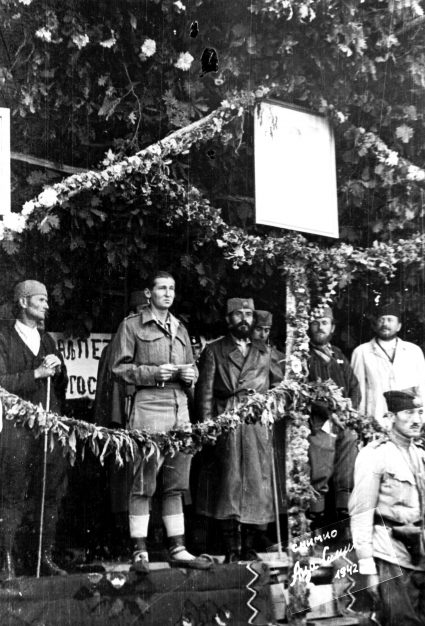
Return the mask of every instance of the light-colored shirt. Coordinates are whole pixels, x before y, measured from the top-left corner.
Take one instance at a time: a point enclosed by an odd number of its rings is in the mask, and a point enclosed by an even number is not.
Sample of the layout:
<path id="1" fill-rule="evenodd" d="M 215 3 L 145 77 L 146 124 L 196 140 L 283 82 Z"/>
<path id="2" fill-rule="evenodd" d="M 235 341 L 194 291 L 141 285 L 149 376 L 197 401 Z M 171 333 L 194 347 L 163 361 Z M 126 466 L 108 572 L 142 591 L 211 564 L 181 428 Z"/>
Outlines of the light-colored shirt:
<path id="1" fill-rule="evenodd" d="M 246 357 L 251 343 L 251 341 L 249 338 L 245 339 L 241 338 L 237 338 L 232 335 L 235 342 L 238 348 L 244 357 Z"/>
<path id="2" fill-rule="evenodd" d="M 40 351 L 40 347 L 41 339 L 40 334 L 37 328 L 28 326 L 19 320 L 15 320 L 15 329 L 21 338 L 33 353 L 36 357 Z"/>
<path id="3" fill-rule="evenodd" d="M 357 347 L 353 352 L 351 365 L 355 375 L 359 382 L 361 394 L 361 400 L 358 408 L 360 412 L 373 417 L 384 426 L 387 426 L 383 418 L 388 409 L 383 393 L 390 390 L 400 390 L 415 387 L 425 402 L 425 359 L 422 351 L 416 344 L 397 339 L 393 362 L 374 339 Z"/>
<path id="4" fill-rule="evenodd" d="M 355 463 L 354 486 L 349 502 L 349 509 L 353 542 L 359 561 L 359 569 L 362 574 L 376 574 L 374 557 L 408 568 L 425 571 L 425 559 L 417 566 L 412 566 L 411 557 L 403 543 L 392 538 L 391 531 L 381 524 L 375 524 L 375 515 L 379 514 L 383 518 L 399 524 L 412 524 L 420 520 L 421 508 L 417 480 L 422 484 L 425 471 L 425 453 L 411 441 L 401 436 L 396 436 L 393 431 L 388 438 L 370 443 L 359 452 Z"/>

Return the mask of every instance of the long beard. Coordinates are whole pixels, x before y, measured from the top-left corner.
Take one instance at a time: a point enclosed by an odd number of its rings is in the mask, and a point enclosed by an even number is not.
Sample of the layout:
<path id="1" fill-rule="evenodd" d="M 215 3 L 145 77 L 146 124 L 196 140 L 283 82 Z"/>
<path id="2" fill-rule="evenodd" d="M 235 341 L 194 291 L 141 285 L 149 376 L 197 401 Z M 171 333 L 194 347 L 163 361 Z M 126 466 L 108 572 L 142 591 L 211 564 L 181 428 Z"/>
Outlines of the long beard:
<path id="1" fill-rule="evenodd" d="M 328 334 L 319 335 L 315 334 L 310 334 L 310 337 L 311 341 L 314 345 L 321 346 L 327 345 L 329 343 L 332 336 L 332 332 Z"/>
<path id="2" fill-rule="evenodd" d="M 251 326 L 247 324 L 239 323 L 239 324 L 230 328 L 231 333 L 236 337 L 240 339 L 245 339 L 249 337 L 251 332 Z"/>

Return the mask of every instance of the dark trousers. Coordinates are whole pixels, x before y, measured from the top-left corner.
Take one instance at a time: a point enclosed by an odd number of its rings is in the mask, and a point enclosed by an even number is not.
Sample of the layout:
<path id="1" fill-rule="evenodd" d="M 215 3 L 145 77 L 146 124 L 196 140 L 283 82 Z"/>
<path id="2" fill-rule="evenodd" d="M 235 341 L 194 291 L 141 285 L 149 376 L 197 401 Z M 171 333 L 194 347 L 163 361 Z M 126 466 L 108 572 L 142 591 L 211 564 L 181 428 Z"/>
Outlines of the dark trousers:
<path id="1" fill-rule="evenodd" d="M 316 499 L 311 503 L 310 510 L 315 513 L 323 513 L 325 506 L 325 497 L 329 489 L 329 480 L 333 477 L 335 496 L 335 508 L 340 509 L 348 509 L 348 499 L 354 485 L 354 466 L 358 451 L 357 444 L 357 436 L 353 430 L 338 428 L 338 433 L 330 434 L 321 430 L 320 426 L 312 423 L 311 427 L 312 431 L 309 440 L 309 459 L 311 470 L 311 484 L 316 493 Z"/>
<path id="2" fill-rule="evenodd" d="M 425 626 L 425 573 L 398 567 L 398 566 L 379 559 L 375 559 L 381 583 L 379 589 L 382 606 L 377 614 L 382 626 Z"/>
<path id="3" fill-rule="evenodd" d="M 42 436 L 36 439 L 32 433 L 21 427 L 14 427 L 13 421 L 4 419 L 3 428 L 0 434 L 0 516 L 2 520 L 0 527 L 1 547 L 11 551 L 14 541 L 16 532 L 22 521 L 24 514 L 28 514 L 33 520 L 37 531 L 39 527 L 41 506 L 43 467 L 43 457 L 44 441 Z M 50 550 L 53 546 L 59 505 L 65 491 L 66 485 L 67 465 L 62 453 L 62 447 L 56 442 L 52 452 L 48 446 L 47 459 L 47 474 L 44 519 L 43 548 Z"/>

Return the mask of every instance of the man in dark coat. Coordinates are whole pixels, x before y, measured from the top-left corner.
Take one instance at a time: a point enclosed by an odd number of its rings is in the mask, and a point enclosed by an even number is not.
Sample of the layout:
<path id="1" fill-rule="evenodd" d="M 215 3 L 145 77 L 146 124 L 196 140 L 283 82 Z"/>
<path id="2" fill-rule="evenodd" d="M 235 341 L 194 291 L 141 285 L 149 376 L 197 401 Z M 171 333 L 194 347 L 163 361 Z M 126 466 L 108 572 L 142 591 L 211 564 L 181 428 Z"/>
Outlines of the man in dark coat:
<path id="1" fill-rule="evenodd" d="M 208 466 L 204 467 L 205 480 L 201 475 L 199 482 L 200 487 L 197 502 L 198 513 L 221 520 L 227 562 L 238 560 L 242 556 L 250 557 L 248 553 L 253 547 L 253 534 L 256 528 L 275 520 L 272 492 L 272 431 L 261 424 L 243 424 L 222 437 L 212 451 L 213 458 Z M 200 421 L 212 420 L 226 410 L 237 409 L 240 400 L 245 399 L 251 390 L 264 394 L 269 388 L 279 384 L 283 377 L 282 371 L 272 351 L 264 342 L 250 339 L 254 316 L 254 304 L 251 298 L 233 298 L 227 301 L 227 321 L 229 329 L 228 335 L 206 346 L 200 360 L 200 374 L 196 390 L 196 402 Z"/>
<path id="2" fill-rule="evenodd" d="M 356 433 L 349 429 L 344 429 L 332 423 L 330 412 L 326 406 L 318 402 L 313 405 L 310 423 L 311 429 L 309 456 L 311 471 L 311 481 L 317 495 L 310 507 L 310 516 L 313 521 L 313 528 L 319 528 L 324 524 L 325 504 L 325 497 L 329 489 L 329 481 L 333 475 L 337 520 L 344 520 L 348 518 L 348 500 L 354 484 L 354 466 L 358 450 Z M 348 361 L 339 348 L 329 343 L 335 329 L 332 310 L 326 306 L 320 317 L 310 323 L 309 331 L 310 337 L 309 381 L 314 381 L 331 379 L 337 386 L 342 388 L 344 397 L 351 399 L 353 408 L 357 408 L 360 401 L 360 389 L 358 381 Z"/>
<path id="3" fill-rule="evenodd" d="M 276 485 L 278 494 L 280 526 L 285 527 L 287 519 L 286 515 L 287 509 L 286 486 L 286 420 L 279 420 L 273 425 L 274 457 L 275 465 Z M 284 374 L 285 355 L 276 348 L 270 341 L 270 336 L 273 324 L 273 314 L 269 311 L 256 309 L 254 315 L 254 323 L 251 338 L 263 342 L 272 349 L 274 359 L 278 362 Z M 271 547 L 272 542 L 267 539 L 267 534 L 257 533 L 258 539 L 258 544 L 265 550 Z"/>
<path id="4" fill-rule="evenodd" d="M 0 330 L 0 385 L 10 392 L 19 396 L 23 399 L 46 408 L 48 383 L 51 378 L 50 399 L 50 410 L 61 414 L 67 382 L 66 370 L 61 355 L 57 350 L 53 338 L 46 332 L 39 330 L 43 326 L 48 309 L 48 299 L 46 287 L 37 281 L 28 280 L 20 283 L 15 287 L 14 300 L 17 316 L 14 323 Z M 23 428 L 15 428 L 12 420 L 5 420 L 0 437 L 0 531 L 4 573 L 8 579 L 15 575 L 13 557 L 15 535 L 25 512 L 33 511 L 37 530 L 39 526 L 43 468 L 43 437 L 36 439 L 32 433 Z M 52 559 L 59 502 L 64 494 L 66 479 L 66 463 L 60 446 L 56 443 L 55 448 L 47 452 L 47 473 L 41 570 L 46 576 L 67 574 L 57 566 Z"/>

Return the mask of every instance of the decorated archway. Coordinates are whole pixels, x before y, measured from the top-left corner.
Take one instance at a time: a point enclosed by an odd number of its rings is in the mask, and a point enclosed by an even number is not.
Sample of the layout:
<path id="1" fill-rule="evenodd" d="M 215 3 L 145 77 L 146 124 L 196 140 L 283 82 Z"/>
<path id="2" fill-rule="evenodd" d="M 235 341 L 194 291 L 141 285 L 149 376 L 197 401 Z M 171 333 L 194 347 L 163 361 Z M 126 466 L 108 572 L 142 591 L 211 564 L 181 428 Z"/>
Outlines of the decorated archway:
<path id="1" fill-rule="evenodd" d="M 344 243 L 330 246 L 313 242 L 297 233 L 267 233 L 263 235 L 250 235 L 242 228 L 231 226 L 223 219 L 220 209 L 213 207 L 204 193 L 194 186 L 184 185 L 170 175 L 168 165 L 173 156 L 190 150 L 192 146 L 219 137 L 225 141 L 243 117 L 253 111 L 257 100 L 267 95 L 267 90 L 260 88 L 256 92 L 235 95 L 206 117 L 132 156 L 109 164 L 105 169 L 76 174 L 46 189 L 35 198 L 26 202 L 20 214 L 14 213 L 5 219 L 1 233 L 1 245 L 7 253 L 16 254 L 32 233 L 46 238 L 68 226 L 70 217 L 83 212 L 86 198 L 105 194 L 111 188 L 123 189 L 136 181 L 138 191 L 146 206 L 151 206 L 155 193 L 166 194 L 168 201 L 162 211 L 162 224 L 171 230 L 178 224 L 193 224 L 196 228 L 197 240 L 192 243 L 202 253 L 202 246 L 213 245 L 233 270 L 268 263 L 278 270 L 286 283 L 287 327 L 285 381 L 276 389 L 264 395 L 254 394 L 237 411 L 224 414 L 216 422 L 195 425 L 191 433 L 177 431 L 158 436 L 137 432 L 115 431 L 81 421 L 53 415 L 2 391 L 3 419 L 14 419 L 18 425 L 29 427 L 37 435 L 47 431 L 52 445 L 62 445 L 71 462 L 88 446 L 101 463 L 111 455 L 119 465 L 134 455 L 136 448 L 143 454 L 150 454 L 155 448 L 197 450 L 243 421 L 261 421 L 266 427 L 281 419 L 287 420 L 287 485 L 289 538 L 300 536 L 309 528 L 305 513 L 312 495 L 309 478 L 308 457 L 308 421 L 311 402 L 318 399 L 327 402 L 342 423 L 357 430 L 364 441 L 369 438 L 374 428 L 370 420 L 354 411 L 331 382 L 306 383 L 308 344 L 307 332 L 309 320 L 319 313 L 322 305 L 333 302 L 338 290 L 346 288 L 353 279 L 372 276 L 385 285 L 402 265 L 415 264 L 422 268 L 425 237 L 421 234 L 389 244 L 375 243 L 369 248 L 360 249 Z M 373 134 L 355 130 L 357 151 L 370 153 L 382 175 L 420 188 L 425 184 L 425 172 L 400 157 Z M 95 206 L 93 227 L 118 218 Z M 304 590 L 293 589 L 293 605 L 302 606 Z M 341 117 L 333 111 L 332 118 L 335 124 L 341 123 Z"/>

